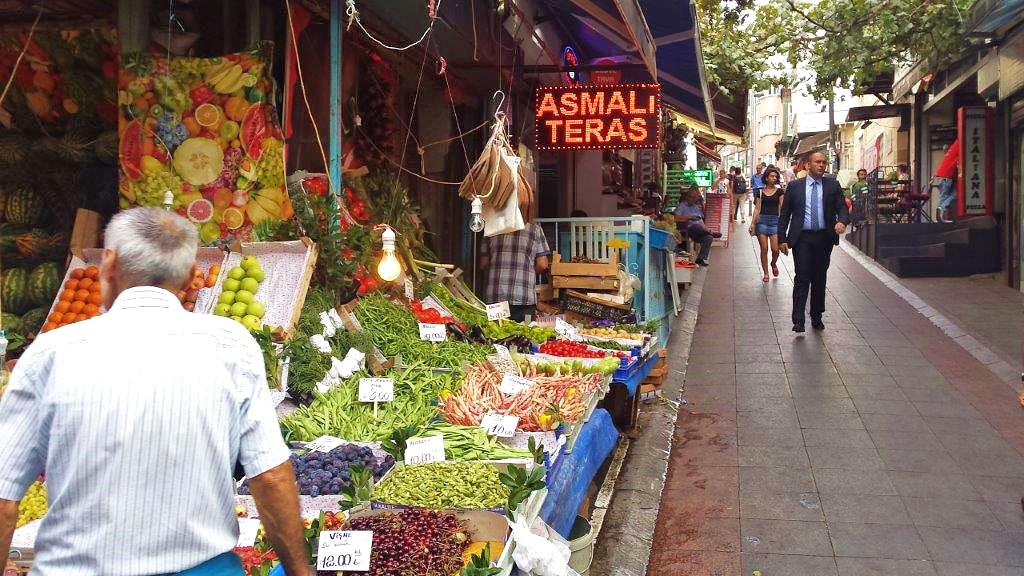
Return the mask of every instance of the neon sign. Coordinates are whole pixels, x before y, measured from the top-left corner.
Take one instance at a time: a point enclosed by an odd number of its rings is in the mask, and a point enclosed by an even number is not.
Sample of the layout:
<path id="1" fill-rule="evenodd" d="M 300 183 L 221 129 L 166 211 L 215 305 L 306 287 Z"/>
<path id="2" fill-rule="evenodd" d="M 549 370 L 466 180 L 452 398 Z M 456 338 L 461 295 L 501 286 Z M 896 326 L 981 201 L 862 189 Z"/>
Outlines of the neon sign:
<path id="1" fill-rule="evenodd" d="M 567 84 L 574 85 L 579 82 L 579 75 L 577 68 L 579 65 L 579 57 L 574 47 L 568 44 L 563 47 L 562 54 L 563 65 L 566 70 L 563 75 Z"/>
<path id="2" fill-rule="evenodd" d="M 535 93 L 535 145 L 538 150 L 586 150 L 659 148 L 661 134 L 660 84 L 622 84 L 615 85 L 539 86 Z"/>

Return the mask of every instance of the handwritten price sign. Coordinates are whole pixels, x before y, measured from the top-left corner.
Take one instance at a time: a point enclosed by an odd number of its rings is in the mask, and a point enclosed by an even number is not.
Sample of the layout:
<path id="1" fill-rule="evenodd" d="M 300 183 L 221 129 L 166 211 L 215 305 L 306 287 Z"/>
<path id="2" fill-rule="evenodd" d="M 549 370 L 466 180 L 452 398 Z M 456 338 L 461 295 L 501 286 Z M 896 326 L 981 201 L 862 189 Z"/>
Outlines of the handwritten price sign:
<path id="1" fill-rule="evenodd" d="M 510 316 L 510 309 L 508 301 L 502 301 L 500 302 L 486 305 L 487 316 L 489 321 L 494 321 L 509 318 Z"/>
<path id="2" fill-rule="evenodd" d="M 444 442 L 443 437 L 439 435 L 425 437 L 411 438 L 407 440 L 404 460 L 406 465 L 417 464 L 425 464 L 433 462 L 440 462 L 445 461 Z"/>
<path id="3" fill-rule="evenodd" d="M 442 324 L 431 324 L 419 323 L 419 329 L 421 341 L 422 340 L 433 342 L 439 342 L 447 340 L 446 326 Z"/>
<path id="4" fill-rule="evenodd" d="M 358 398 L 360 402 L 389 402 L 394 400 L 394 380 L 391 378 L 360 378 L 359 385 Z"/>
<path id="5" fill-rule="evenodd" d="M 571 324 L 560 318 L 556 318 L 555 323 L 555 331 L 563 338 L 570 340 L 579 340 L 580 338 L 579 333 L 577 328 Z"/>
<path id="6" fill-rule="evenodd" d="M 503 378 L 499 388 L 501 392 L 507 395 L 514 395 L 533 386 L 534 382 L 532 380 L 510 373 L 506 373 Z"/>
<path id="7" fill-rule="evenodd" d="M 316 570 L 321 571 L 369 571 L 373 536 L 373 531 L 321 531 L 319 538 Z"/>
<path id="8" fill-rule="evenodd" d="M 328 452 L 343 444 L 345 440 L 331 436 L 321 436 L 306 445 L 306 448 L 311 451 Z"/>
<path id="9" fill-rule="evenodd" d="M 509 416 L 492 413 L 486 413 L 483 418 L 480 426 L 487 431 L 488 435 L 492 435 L 500 437 L 511 437 L 515 434 L 519 421 L 519 416 Z"/>

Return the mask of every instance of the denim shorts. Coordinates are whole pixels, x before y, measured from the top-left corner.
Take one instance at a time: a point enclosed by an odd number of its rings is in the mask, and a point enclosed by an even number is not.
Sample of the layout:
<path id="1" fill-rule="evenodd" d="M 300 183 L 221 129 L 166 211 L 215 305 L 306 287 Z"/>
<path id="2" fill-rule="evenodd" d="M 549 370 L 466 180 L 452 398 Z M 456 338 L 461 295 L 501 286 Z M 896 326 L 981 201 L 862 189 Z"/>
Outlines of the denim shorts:
<path id="1" fill-rule="evenodd" d="M 758 216 L 758 220 L 754 230 L 757 235 L 769 236 L 778 234 L 779 215 L 770 215 L 762 214 Z"/>

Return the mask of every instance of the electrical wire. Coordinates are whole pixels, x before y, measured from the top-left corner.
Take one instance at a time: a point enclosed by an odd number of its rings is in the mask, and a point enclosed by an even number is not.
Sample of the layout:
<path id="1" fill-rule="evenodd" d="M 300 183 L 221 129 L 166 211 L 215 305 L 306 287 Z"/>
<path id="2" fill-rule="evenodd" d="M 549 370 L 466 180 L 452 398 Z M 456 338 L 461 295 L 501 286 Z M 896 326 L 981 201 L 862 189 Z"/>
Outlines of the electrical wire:
<path id="1" fill-rule="evenodd" d="M 364 33 L 367 37 L 384 48 L 394 51 L 406 51 L 420 44 L 426 40 L 433 27 L 433 24 L 436 18 L 432 18 L 430 24 L 419 39 L 403 47 L 392 46 L 387 44 L 373 36 L 362 24 L 359 12 L 355 5 L 355 0 L 346 0 L 346 15 L 349 21 L 349 27 L 353 21 Z M 442 0 L 438 0 L 434 10 L 435 14 L 440 12 Z"/>
<path id="2" fill-rule="evenodd" d="M 15 75 L 32 40 L 33 35 L 37 27 L 42 15 L 42 10 L 38 10 L 36 18 L 28 32 L 26 40 L 12 68 L 10 76 L 7 81 L 0 96 L 0 106 L 3 103 L 13 82 Z"/>

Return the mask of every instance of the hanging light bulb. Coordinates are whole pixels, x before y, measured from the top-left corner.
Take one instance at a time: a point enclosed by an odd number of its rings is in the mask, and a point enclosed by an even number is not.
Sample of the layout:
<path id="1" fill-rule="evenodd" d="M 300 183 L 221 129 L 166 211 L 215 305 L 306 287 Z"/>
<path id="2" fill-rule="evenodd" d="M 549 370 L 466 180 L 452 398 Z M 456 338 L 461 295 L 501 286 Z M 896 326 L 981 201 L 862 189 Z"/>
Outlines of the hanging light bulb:
<path id="1" fill-rule="evenodd" d="M 395 254 L 396 244 L 396 234 L 390 227 L 386 227 L 382 234 L 383 255 L 378 265 L 377 270 L 378 274 L 382 280 L 389 282 L 394 281 L 401 274 L 402 268 L 400 263 Z"/>
<path id="2" fill-rule="evenodd" d="M 472 202 L 471 207 L 471 217 L 469 225 L 470 230 L 475 233 L 481 232 L 484 228 L 485 223 L 482 217 L 482 201 L 479 197 L 475 197 Z"/>

